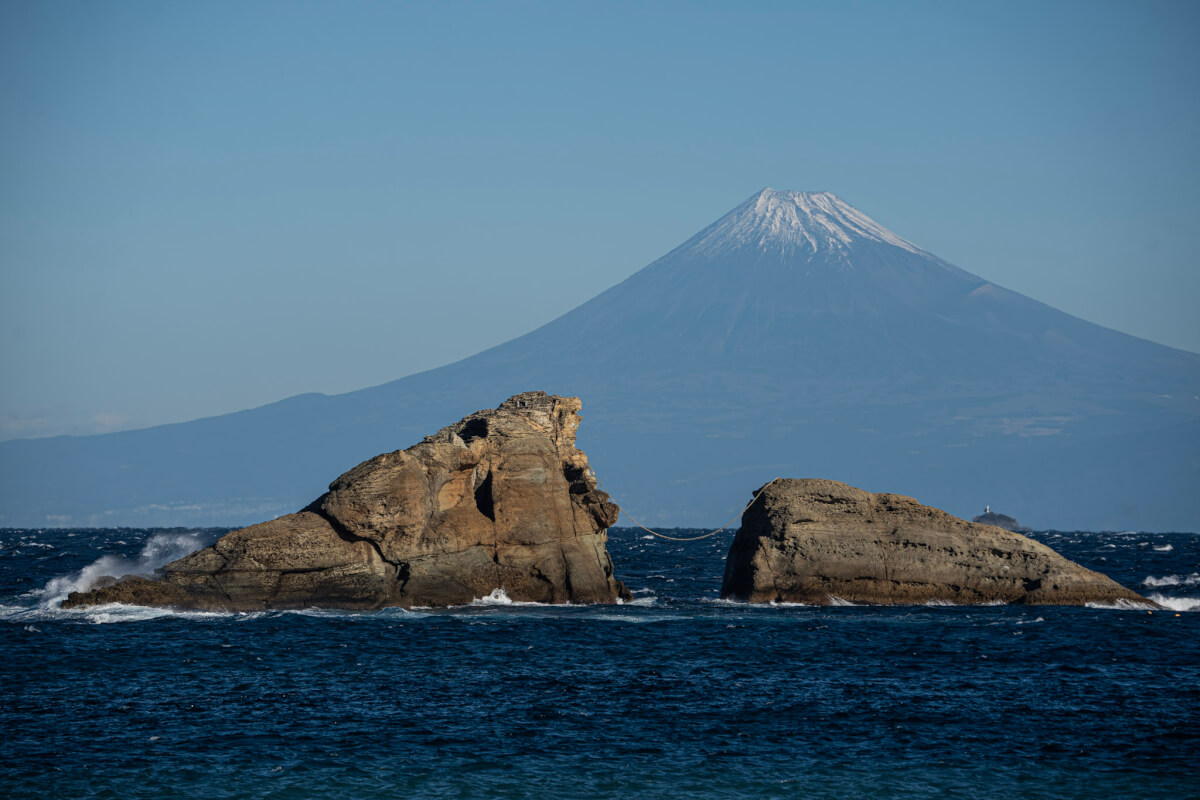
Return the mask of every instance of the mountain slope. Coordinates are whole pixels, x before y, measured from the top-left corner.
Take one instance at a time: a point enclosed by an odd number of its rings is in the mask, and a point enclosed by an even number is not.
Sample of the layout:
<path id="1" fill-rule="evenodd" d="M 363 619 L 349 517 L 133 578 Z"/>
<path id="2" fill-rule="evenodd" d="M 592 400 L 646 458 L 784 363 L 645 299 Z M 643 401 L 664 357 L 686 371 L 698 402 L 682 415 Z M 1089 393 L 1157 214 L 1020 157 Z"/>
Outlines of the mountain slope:
<path id="1" fill-rule="evenodd" d="M 1190 501 L 1200 487 L 1200 357 L 1099 327 L 992 284 L 945 262 L 887 230 L 831 194 L 765 191 L 753 197 L 658 261 L 539 330 L 448 366 L 341 396 L 305 395 L 237 414 L 105 436 L 0 443 L 0 524 L 238 524 L 293 510 L 339 472 L 376 453 L 409 446 L 426 430 L 530 388 L 584 398 L 580 444 L 615 497 L 646 522 L 689 526 L 723 521 L 743 504 L 748 492 L 776 475 L 829 477 L 878 491 L 901 492 L 966 516 L 990 502 L 1036 527 L 1200 529 L 1200 515 Z"/>

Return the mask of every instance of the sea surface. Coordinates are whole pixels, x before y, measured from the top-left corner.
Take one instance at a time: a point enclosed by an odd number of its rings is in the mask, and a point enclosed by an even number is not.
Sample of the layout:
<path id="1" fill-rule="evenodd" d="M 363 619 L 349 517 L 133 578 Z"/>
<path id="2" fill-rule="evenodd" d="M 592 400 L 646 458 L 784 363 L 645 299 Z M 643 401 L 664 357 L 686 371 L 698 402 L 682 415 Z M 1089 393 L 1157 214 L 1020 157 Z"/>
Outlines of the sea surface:
<path id="1" fill-rule="evenodd" d="M 103 575 L 147 570 L 215 539 L 219 530 L 0 530 L 0 796 L 10 798 L 926 798 L 1183 798 L 1200 796 L 1200 586 L 1200 536 L 1156 533 L 1041 533 L 1034 537 L 1166 605 L 1167 610 L 993 606 L 867 607 L 747 606 L 717 600 L 729 532 L 693 544 L 665 541 L 628 528 L 610 531 L 610 553 L 637 600 L 623 606 L 552 607 L 511 603 L 501 594 L 458 609 L 356 613 L 326 610 L 240 614 L 179 613 L 119 606 L 60 612 L 57 600 Z"/>

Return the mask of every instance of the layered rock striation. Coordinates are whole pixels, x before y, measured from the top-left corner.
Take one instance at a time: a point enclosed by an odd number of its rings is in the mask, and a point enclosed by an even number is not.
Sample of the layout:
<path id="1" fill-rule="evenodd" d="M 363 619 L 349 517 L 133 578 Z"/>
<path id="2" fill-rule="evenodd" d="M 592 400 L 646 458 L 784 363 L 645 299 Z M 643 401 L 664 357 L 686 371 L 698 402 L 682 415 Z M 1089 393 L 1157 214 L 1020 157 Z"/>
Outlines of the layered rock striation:
<path id="1" fill-rule="evenodd" d="M 466 604 L 502 589 L 511 600 L 550 603 L 610 603 L 630 595 L 616 577 L 606 548 L 607 528 L 617 521 L 619 510 L 596 485 L 585 454 L 574 446 L 581 405 L 579 399 L 531 392 L 514 396 L 493 410 L 478 411 L 408 449 L 379 455 L 335 479 L 327 493 L 300 512 L 229 533 L 209 547 L 165 566 L 155 578 L 131 577 L 67 598 L 62 607 L 113 603 L 205 609 L 252 610 L 317 606 L 359 609 Z"/>
<path id="2" fill-rule="evenodd" d="M 836 481 L 813 479 L 780 479 L 765 486 L 745 513 L 727 558 L 721 597 L 756 602 L 795 602 L 827 606 L 841 601 L 870 604 L 1001 603 L 1077 605 L 1127 601 L 1155 605 L 1103 575 L 1071 562 L 1048 547 L 1021 535 L 992 526 L 971 523 L 902 495 L 870 493 Z"/>

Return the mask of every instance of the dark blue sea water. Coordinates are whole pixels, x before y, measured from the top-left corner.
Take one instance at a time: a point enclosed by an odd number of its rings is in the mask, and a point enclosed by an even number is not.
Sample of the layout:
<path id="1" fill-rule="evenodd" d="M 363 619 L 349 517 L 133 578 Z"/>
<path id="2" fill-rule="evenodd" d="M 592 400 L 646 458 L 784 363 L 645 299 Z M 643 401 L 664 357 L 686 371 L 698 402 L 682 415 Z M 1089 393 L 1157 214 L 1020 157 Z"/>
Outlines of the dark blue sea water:
<path id="1" fill-rule="evenodd" d="M 217 615 L 115 607 L 69 612 L 54 610 L 53 599 L 100 574 L 153 566 L 216 537 L 216 532 L 121 530 L 0 530 L 0 795 L 12 798 L 471 798 L 746 797 L 1179 798 L 1200 796 L 1200 613 L 1200 537 L 1189 534 L 1038 534 L 1059 551 L 1173 607 L 1171 611 L 1038 607 L 754 607 L 716 602 L 728 534 L 695 543 L 666 542 L 625 528 L 611 531 L 610 552 L 638 601 L 619 607 L 538 607 L 497 602 L 444 611 L 306 612 Z"/>

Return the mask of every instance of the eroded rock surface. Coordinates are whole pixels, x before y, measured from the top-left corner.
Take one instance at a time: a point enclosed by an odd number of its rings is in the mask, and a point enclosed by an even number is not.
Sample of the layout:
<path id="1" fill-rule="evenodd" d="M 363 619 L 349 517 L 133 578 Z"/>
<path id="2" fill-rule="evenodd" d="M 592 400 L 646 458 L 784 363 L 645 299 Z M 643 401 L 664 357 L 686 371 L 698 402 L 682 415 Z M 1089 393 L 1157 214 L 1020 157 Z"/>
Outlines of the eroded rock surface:
<path id="1" fill-rule="evenodd" d="M 833 480 L 782 479 L 766 486 L 745 513 L 727 558 L 721 597 L 759 602 L 794 602 L 823 605 L 844 601 L 871 604 L 921 604 L 938 601 L 965 604 L 1001 602 L 1008 603 L 1076 605 L 1127 601 L 1155 605 L 1103 575 L 1069 561 L 1051 549 L 1024 536 L 992 526 L 971 523 L 902 495 L 870 493 Z"/>
<path id="2" fill-rule="evenodd" d="M 553 603 L 609 603 L 630 595 L 616 578 L 606 549 L 607 531 L 620 512 L 591 476 L 586 455 L 574 446 L 581 401 L 532 391 L 509 399 L 496 409 L 477 412 L 405 450 L 383 454 L 361 464 L 332 482 L 327 493 L 301 512 L 231 532 L 207 548 L 165 566 L 155 579 L 133 577 L 68 597 L 63 607 L 115 602 L 203 609 L 256 610 L 315 606 L 366 609 L 388 606 L 441 606 L 465 604 L 501 588 L 511 600 Z"/>

